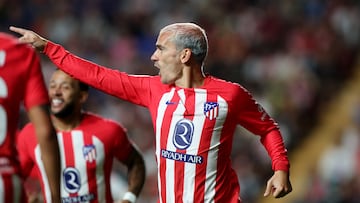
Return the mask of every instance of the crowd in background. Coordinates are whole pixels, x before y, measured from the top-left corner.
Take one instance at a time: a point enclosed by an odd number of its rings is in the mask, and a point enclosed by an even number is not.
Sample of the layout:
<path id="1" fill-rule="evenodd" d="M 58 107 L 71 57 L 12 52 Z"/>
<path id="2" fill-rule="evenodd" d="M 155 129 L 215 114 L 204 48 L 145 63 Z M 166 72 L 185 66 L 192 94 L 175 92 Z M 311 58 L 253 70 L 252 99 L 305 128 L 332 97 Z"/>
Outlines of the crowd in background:
<path id="1" fill-rule="evenodd" d="M 359 202 L 360 196 L 360 99 L 359 95 L 356 95 L 349 106 L 346 107 L 346 111 L 350 111 L 348 121 L 334 132 L 335 137 L 327 148 L 322 153 L 319 160 L 311 170 L 310 175 L 306 181 L 307 189 L 304 195 L 294 203 L 354 203 Z"/>
<path id="2" fill-rule="evenodd" d="M 354 0 L 217 0 L 125 0 L 121 1 L 105 0 L 7 0 L 0 2 L 0 31 L 8 31 L 9 24 L 31 29 L 51 40 L 62 45 L 70 51 L 93 62 L 129 73 L 157 75 L 157 70 L 149 58 L 155 49 L 155 43 L 158 32 L 165 25 L 176 22 L 194 22 L 206 29 L 209 39 L 209 53 L 204 71 L 216 76 L 239 83 L 252 92 L 254 96 L 279 123 L 289 153 L 297 147 L 316 123 L 323 106 L 334 98 L 344 83 L 352 74 L 360 43 L 360 1 Z M 139 202 L 155 202 L 157 196 L 157 181 L 154 151 L 154 135 L 150 117 L 146 109 L 120 100 L 92 89 L 86 109 L 121 122 L 128 130 L 131 139 L 138 144 L 145 156 L 147 169 L 147 180 Z M 248 203 L 254 202 L 263 192 L 266 181 L 272 174 L 270 161 L 260 144 L 258 136 L 251 135 L 240 126 L 234 139 L 233 164 L 240 180 L 242 199 Z M 44 56 L 42 60 L 45 77 L 49 78 L 54 67 Z M 323 203 L 329 197 L 324 192 Z M 343 196 L 337 195 L 340 203 Z"/>

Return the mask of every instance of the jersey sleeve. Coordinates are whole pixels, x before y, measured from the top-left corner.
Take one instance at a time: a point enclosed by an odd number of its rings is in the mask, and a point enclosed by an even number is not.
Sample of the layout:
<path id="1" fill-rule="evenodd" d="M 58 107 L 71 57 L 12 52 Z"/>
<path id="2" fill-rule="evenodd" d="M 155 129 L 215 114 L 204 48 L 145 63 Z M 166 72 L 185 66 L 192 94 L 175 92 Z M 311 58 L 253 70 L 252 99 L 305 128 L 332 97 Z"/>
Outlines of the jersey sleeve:
<path id="1" fill-rule="evenodd" d="M 17 136 L 16 143 L 17 150 L 21 169 L 22 176 L 25 177 L 29 176 L 34 166 L 34 161 L 32 157 L 33 149 L 30 148 L 33 146 L 32 142 L 36 142 L 36 138 L 34 134 L 34 129 L 32 124 L 27 124 L 19 133 Z"/>
<path id="2" fill-rule="evenodd" d="M 132 144 L 128 138 L 127 133 L 125 128 L 120 125 L 116 125 L 114 129 L 114 133 L 116 134 L 116 138 L 114 141 L 114 148 L 113 146 L 114 152 L 114 156 L 120 161 L 126 161 L 133 149 Z"/>
<path id="3" fill-rule="evenodd" d="M 84 59 L 78 57 L 67 51 L 61 46 L 50 41 L 46 45 L 44 52 L 55 65 L 73 77 L 95 88 L 105 92 L 111 95 L 144 107 L 148 106 L 150 102 L 150 81 L 151 76 L 130 75 L 117 70 L 104 67 Z"/>
<path id="4" fill-rule="evenodd" d="M 44 79 L 41 70 L 41 65 L 39 57 L 33 50 L 30 50 L 29 53 L 25 59 L 27 64 L 29 64 L 29 75 L 25 85 L 23 86 L 25 87 L 24 104 L 25 108 L 28 109 L 34 106 L 45 104 L 48 104 L 49 100 L 48 96 Z M 26 48 L 30 49 L 30 46 Z"/>
<path id="5" fill-rule="evenodd" d="M 237 111 L 237 118 L 240 124 L 251 132 L 261 137 L 260 140 L 270 157 L 272 161 L 272 170 L 281 170 L 288 171 L 290 166 L 289 161 L 287 155 L 287 151 L 285 147 L 281 133 L 277 124 L 272 117 L 270 117 L 263 107 L 258 103 L 255 100 L 252 96 L 247 90 L 240 88 L 240 95 L 238 101 L 236 102 L 240 108 L 238 113 Z"/>

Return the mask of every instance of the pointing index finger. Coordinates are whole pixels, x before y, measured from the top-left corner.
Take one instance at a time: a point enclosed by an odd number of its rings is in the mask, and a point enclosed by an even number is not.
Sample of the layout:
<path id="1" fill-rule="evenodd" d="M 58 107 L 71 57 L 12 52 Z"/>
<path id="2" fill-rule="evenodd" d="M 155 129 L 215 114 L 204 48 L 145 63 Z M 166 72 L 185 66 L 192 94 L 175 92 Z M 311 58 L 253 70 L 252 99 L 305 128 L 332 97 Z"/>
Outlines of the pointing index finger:
<path id="1" fill-rule="evenodd" d="M 10 26 L 9 29 L 14 32 L 18 33 L 22 35 L 24 35 L 26 31 L 25 29 L 19 28 L 14 26 Z"/>

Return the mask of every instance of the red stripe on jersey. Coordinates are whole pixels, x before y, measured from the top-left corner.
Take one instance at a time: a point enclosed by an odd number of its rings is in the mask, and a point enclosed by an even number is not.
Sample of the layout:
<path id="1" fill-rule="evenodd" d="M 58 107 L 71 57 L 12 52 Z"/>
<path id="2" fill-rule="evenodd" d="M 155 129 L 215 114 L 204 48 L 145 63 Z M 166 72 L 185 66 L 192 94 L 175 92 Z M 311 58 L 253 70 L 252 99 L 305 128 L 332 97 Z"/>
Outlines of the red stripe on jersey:
<path id="1" fill-rule="evenodd" d="M 12 180 L 12 176 L 10 175 L 2 175 L 3 182 L 4 186 L 4 199 L 5 201 L 3 202 L 11 202 L 15 201 L 13 199 L 13 192 L 14 186 Z"/>
<path id="2" fill-rule="evenodd" d="M 89 194 L 97 194 L 97 188 L 96 165 L 96 159 L 94 159 L 92 160 L 86 161 L 87 180 L 89 189 Z M 92 136 L 83 136 L 85 146 L 89 145 L 93 145 Z M 98 199 L 96 198 L 90 202 L 95 203 L 99 202 L 98 201 Z"/>
<path id="3" fill-rule="evenodd" d="M 65 166 L 70 167 L 75 167 L 74 147 L 73 144 L 72 139 L 73 141 L 71 132 L 62 132 L 64 148 L 65 158 Z M 68 195 L 72 197 L 77 196 L 77 193 L 71 193 Z"/>

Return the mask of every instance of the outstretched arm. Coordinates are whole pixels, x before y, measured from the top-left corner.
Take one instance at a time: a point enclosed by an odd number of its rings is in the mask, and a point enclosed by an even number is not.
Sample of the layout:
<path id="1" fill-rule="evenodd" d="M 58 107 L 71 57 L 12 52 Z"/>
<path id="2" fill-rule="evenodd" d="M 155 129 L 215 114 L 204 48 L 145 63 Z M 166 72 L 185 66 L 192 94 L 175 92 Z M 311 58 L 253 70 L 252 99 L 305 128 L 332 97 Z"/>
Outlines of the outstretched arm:
<path id="1" fill-rule="evenodd" d="M 30 30 L 11 26 L 10 30 L 15 32 L 21 35 L 18 40 L 22 43 L 26 43 L 32 45 L 36 50 L 41 52 L 48 56 L 48 58 L 52 61 L 54 65 L 73 77 L 89 85 L 106 93 L 124 100 L 143 106 L 149 105 L 150 97 L 150 77 L 144 76 L 140 77 L 121 72 L 116 69 L 112 69 L 82 58 L 71 53 L 62 46 L 42 37 Z"/>
<path id="2" fill-rule="evenodd" d="M 47 40 L 34 32 L 30 30 L 25 29 L 12 26 L 10 26 L 10 30 L 19 34 L 22 35 L 19 39 L 20 42 L 22 43 L 26 43 L 31 45 L 38 51 L 42 52 L 44 49 L 48 40 Z"/>

